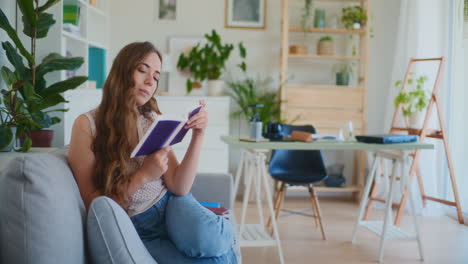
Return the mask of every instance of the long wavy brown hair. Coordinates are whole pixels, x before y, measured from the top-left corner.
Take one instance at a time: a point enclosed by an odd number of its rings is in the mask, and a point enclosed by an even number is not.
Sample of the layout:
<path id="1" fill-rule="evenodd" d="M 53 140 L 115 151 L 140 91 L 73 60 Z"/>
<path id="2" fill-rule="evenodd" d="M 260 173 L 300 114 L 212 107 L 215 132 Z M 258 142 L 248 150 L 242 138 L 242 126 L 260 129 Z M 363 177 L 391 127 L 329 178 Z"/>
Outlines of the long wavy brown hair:
<path id="1" fill-rule="evenodd" d="M 133 78 L 134 72 L 147 55 L 153 53 L 157 54 L 162 64 L 162 57 L 160 52 L 149 42 L 134 42 L 126 46 L 119 52 L 114 61 L 107 79 L 104 84 L 102 100 L 95 114 L 96 135 L 92 144 L 92 149 L 95 155 L 95 168 L 93 178 L 94 183 L 98 190 L 103 194 L 117 199 L 125 209 L 127 207 L 129 198 L 127 192 L 128 187 L 131 180 L 131 163 L 136 161 L 130 158 L 131 153 L 138 141 L 138 133 L 136 127 L 138 114 L 143 115 L 147 118 L 151 119 L 150 111 L 153 111 L 161 115 L 156 100 L 153 96 L 145 105 L 138 107 L 138 113 L 134 111 L 136 102 L 134 95 L 133 88 L 135 84 Z"/>

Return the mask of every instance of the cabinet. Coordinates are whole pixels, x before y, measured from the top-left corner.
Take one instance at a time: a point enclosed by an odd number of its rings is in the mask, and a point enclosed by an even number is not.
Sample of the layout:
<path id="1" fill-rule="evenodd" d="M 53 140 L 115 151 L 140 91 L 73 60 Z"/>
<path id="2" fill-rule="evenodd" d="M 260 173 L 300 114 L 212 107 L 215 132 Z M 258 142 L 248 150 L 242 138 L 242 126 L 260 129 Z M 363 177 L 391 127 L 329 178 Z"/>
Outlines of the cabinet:
<path id="1" fill-rule="evenodd" d="M 281 37 L 280 70 L 280 96 L 283 101 L 281 112 L 283 120 L 295 120 L 293 124 L 314 124 L 319 134 L 336 134 L 351 120 L 353 124 L 355 134 L 365 133 L 367 129 L 367 96 L 370 25 L 370 21 L 358 29 L 334 28 L 308 28 L 304 29 L 299 26 L 300 10 L 304 5 L 304 0 L 282 0 L 281 7 Z M 289 53 L 289 47 L 294 41 L 298 42 L 298 34 L 305 34 L 317 37 L 328 35 L 336 38 L 334 47 L 343 47 L 343 43 L 348 40 L 351 35 L 356 42 L 356 54 L 347 52 L 342 48 L 335 51 L 335 55 L 322 56 L 313 54 L 314 52 L 298 55 Z M 332 76 L 331 62 L 353 62 L 355 79 L 353 84 L 346 86 L 330 85 L 332 78 L 314 75 L 314 71 L 329 72 L 328 76 Z M 367 11 L 367 17 L 369 17 L 370 0 L 313 0 L 314 8 L 325 8 L 335 12 L 336 20 L 341 17 L 341 9 L 346 6 L 359 5 Z M 363 153 L 356 153 L 355 158 L 355 176 L 354 183 L 343 189 L 320 187 L 319 191 L 360 192 L 363 178 L 365 157 Z M 291 76 L 302 72 L 307 76 L 300 81 L 294 80 Z"/>
<path id="2" fill-rule="evenodd" d="M 106 77 L 107 77 L 109 61 L 108 56 L 110 33 L 110 20 L 109 18 L 110 0 L 90 0 L 89 2 L 84 0 L 64 0 L 52 7 L 50 11 L 54 16 L 56 23 L 51 29 L 47 38 L 39 42 L 38 49 L 39 59 L 52 52 L 60 53 L 62 56 L 71 57 L 84 57 L 84 63 L 80 68 L 73 72 L 68 72 L 64 71 L 50 74 L 49 81 L 54 81 L 64 80 L 74 75 L 79 76 L 88 76 L 88 81 L 75 90 L 65 92 L 63 96 L 70 103 L 64 103 L 59 107 L 70 108 L 69 112 L 55 114 L 63 121 L 54 126 L 54 135 L 53 146 L 60 147 L 69 143 L 71 128 L 76 117 L 80 114 L 90 109 L 94 108 L 97 104 L 91 103 L 101 98 L 100 96 L 101 92 L 95 90 L 101 88 Z M 64 23 L 64 19 L 69 18 L 65 13 L 66 6 L 74 6 L 73 10 L 79 9 L 78 17 L 79 21 L 79 26 L 69 26 L 69 23 Z M 97 93 L 98 98 L 91 98 Z"/>

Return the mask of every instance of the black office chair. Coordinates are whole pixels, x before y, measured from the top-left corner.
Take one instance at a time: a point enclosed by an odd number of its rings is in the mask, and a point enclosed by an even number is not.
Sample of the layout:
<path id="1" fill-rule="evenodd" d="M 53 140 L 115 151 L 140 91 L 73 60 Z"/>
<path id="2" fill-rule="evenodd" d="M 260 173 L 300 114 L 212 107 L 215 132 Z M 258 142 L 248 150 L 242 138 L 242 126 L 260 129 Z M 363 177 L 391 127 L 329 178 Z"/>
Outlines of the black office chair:
<path id="1" fill-rule="evenodd" d="M 279 186 L 276 190 L 274 201 L 275 216 L 277 220 L 288 184 L 289 186 L 296 185 L 307 186 L 311 197 L 313 213 L 315 220 L 315 224 L 320 227 L 323 239 L 326 240 L 325 233 L 322 224 L 318 200 L 313 185 L 327 178 L 327 174 L 322 154 L 320 150 L 273 150 L 269 164 L 269 173 L 277 182 Z M 293 130 L 315 133 L 316 131 L 314 127 L 310 125 L 299 126 L 289 125 L 283 125 L 283 130 L 284 136 L 290 135 Z M 269 226 L 271 222 L 271 217 L 266 225 Z"/>

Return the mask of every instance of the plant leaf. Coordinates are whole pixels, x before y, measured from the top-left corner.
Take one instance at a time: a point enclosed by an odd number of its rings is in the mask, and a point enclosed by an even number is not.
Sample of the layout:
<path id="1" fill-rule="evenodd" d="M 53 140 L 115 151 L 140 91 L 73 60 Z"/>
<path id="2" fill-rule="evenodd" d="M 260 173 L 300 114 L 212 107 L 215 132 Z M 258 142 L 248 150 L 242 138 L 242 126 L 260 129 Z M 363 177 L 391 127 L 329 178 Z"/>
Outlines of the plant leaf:
<path id="1" fill-rule="evenodd" d="M 10 69 L 5 66 L 3 66 L 0 71 L 1 71 L 1 75 L 7 86 L 11 86 L 13 84 L 17 82 L 17 78 L 16 76 Z"/>
<path id="2" fill-rule="evenodd" d="M 26 24 L 33 26 L 37 26 L 38 24 L 36 15 L 35 11 L 34 2 L 33 0 L 17 0 L 18 7 L 25 18 L 24 22 L 26 27 Z"/>
<path id="3" fill-rule="evenodd" d="M 39 12 L 41 13 L 43 12 L 57 3 L 61 1 L 59 0 L 48 0 L 43 6 L 39 7 Z"/>
<path id="4" fill-rule="evenodd" d="M 242 42 L 241 41 L 238 45 L 239 51 L 240 53 L 240 57 L 244 59 L 245 57 L 246 59 L 246 50 Z"/>
<path id="5" fill-rule="evenodd" d="M 40 110 L 46 109 L 46 108 L 54 106 L 60 103 L 64 103 L 68 102 L 68 101 L 64 99 L 64 97 L 59 94 L 55 94 L 48 96 L 43 98 L 43 99 L 40 104 L 35 105 L 34 109 L 30 110 L 33 112 Z"/>
<path id="6" fill-rule="evenodd" d="M 41 91 L 39 95 L 45 98 L 46 97 L 56 94 L 62 93 L 68 90 L 75 89 L 89 79 L 85 76 L 76 76 L 66 80 L 58 82 Z"/>
<path id="7" fill-rule="evenodd" d="M 28 136 L 26 136 L 23 142 L 23 143 L 22 147 L 18 150 L 16 150 L 14 151 L 27 152 L 32 146 L 32 141 L 30 137 Z"/>
<path id="8" fill-rule="evenodd" d="M 25 65 L 23 64 L 23 60 L 21 56 L 17 53 L 15 47 L 14 49 L 13 45 L 8 41 L 2 43 L 2 46 L 6 53 L 7 57 L 11 64 L 15 67 L 16 71 L 20 74 L 22 78 L 26 78 L 26 73 L 27 71 Z"/>
<path id="9" fill-rule="evenodd" d="M 76 57 L 66 58 L 56 53 L 51 53 L 43 59 L 42 63 L 37 66 L 37 77 L 39 78 L 43 76 L 49 72 L 61 70 L 74 70 L 80 67 L 84 63 L 84 59 L 81 57 Z"/>
<path id="10" fill-rule="evenodd" d="M 25 49 L 17 34 L 15 29 L 11 26 L 7 18 L 1 9 L 0 10 L 0 28 L 4 29 L 5 31 L 11 39 L 15 44 L 18 49 L 19 49 L 21 54 L 26 58 L 30 65 L 34 63 L 34 59 L 30 53 Z"/>
<path id="11" fill-rule="evenodd" d="M 4 149 L 5 148 L 9 145 L 13 138 L 13 134 L 10 127 L 6 125 L 1 125 L 0 128 L 0 149 Z"/>
<path id="12" fill-rule="evenodd" d="M 37 33 L 36 38 L 40 39 L 46 37 L 50 28 L 54 25 L 56 21 L 55 20 L 52 14 L 46 13 L 40 13 L 38 17 Z M 22 17 L 24 25 L 23 33 L 31 38 L 34 37 L 34 31 L 32 26 L 27 24 L 26 20 L 25 22 L 26 17 L 24 16 Z"/>

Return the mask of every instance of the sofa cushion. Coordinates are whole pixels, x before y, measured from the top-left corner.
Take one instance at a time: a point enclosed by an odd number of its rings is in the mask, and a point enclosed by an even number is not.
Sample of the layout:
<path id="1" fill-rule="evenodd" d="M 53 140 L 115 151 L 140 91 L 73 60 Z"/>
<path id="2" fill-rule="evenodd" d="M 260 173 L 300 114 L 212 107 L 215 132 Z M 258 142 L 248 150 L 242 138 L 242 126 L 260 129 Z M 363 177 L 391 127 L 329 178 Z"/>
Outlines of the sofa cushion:
<path id="1" fill-rule="evenodd" d="M 77 186 L 64 154 L 29 154 L 13 159 L 5 169 L 0 176 L 0 263 L 22 263 L 26 264 L 33 263 L 41 264 L 66 263 L 86 263 L 86 250 L 84 234 L 86 211 Z"/>
<path id="2" fill-rule="evenodd" d="M 90 250 L 90 258 L 92 263 L 107 264 L 152 263 L 156 263 L 147 250 L 137 233 L 127 213 L 115 202 L 112 199 L 102 196 L 93 200 L 88 213 L 87 222 L 87 237 Z"/>

